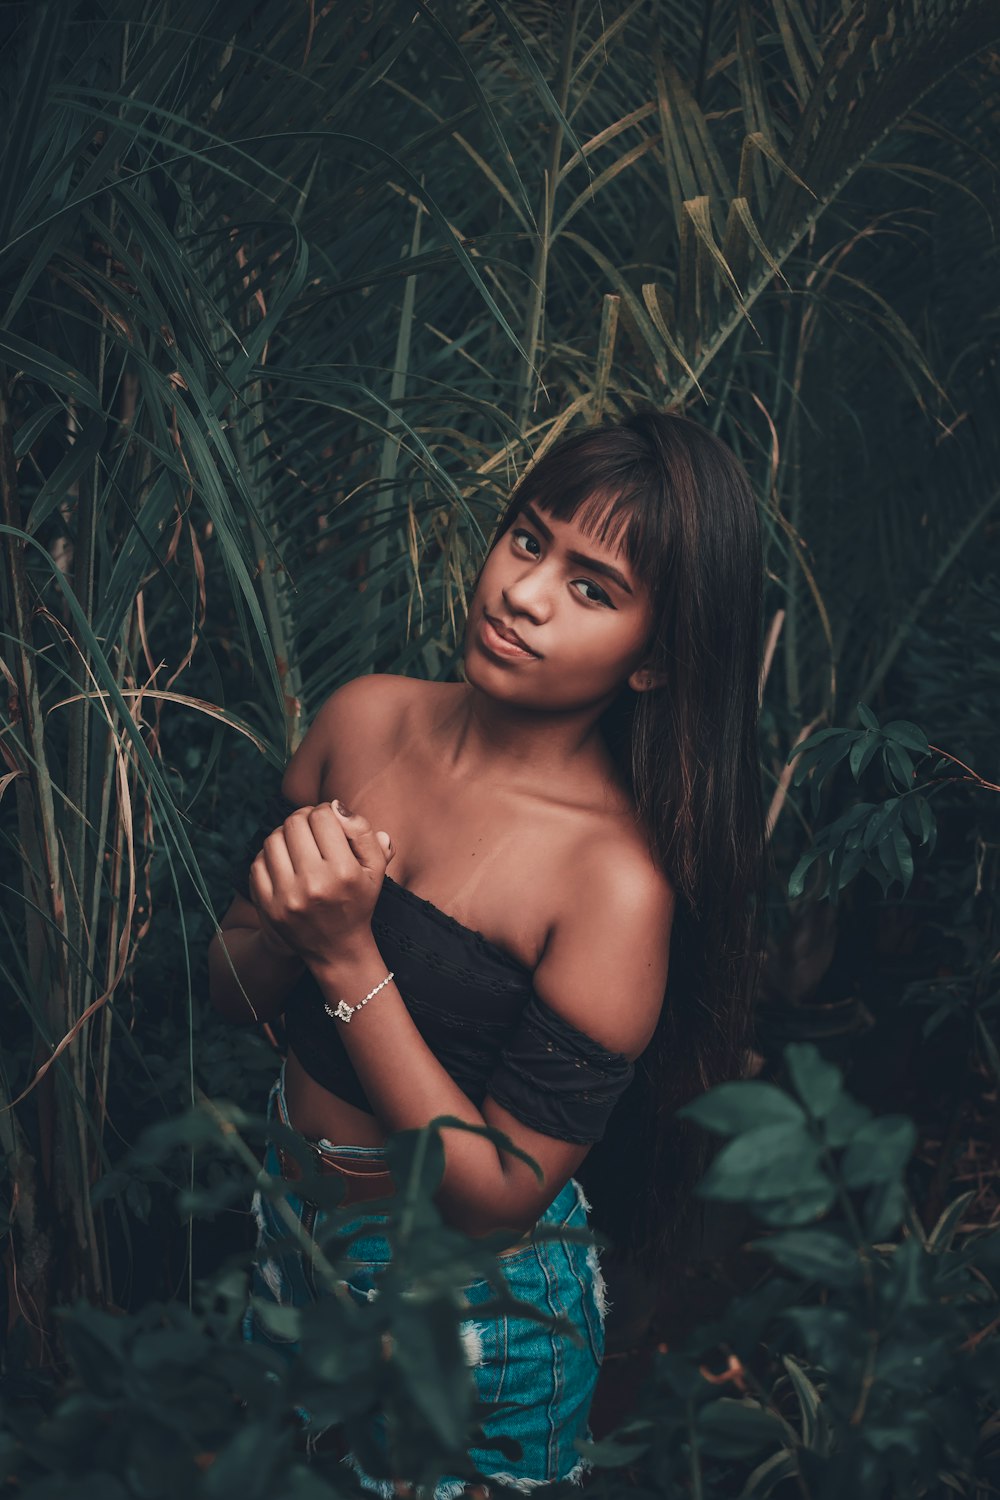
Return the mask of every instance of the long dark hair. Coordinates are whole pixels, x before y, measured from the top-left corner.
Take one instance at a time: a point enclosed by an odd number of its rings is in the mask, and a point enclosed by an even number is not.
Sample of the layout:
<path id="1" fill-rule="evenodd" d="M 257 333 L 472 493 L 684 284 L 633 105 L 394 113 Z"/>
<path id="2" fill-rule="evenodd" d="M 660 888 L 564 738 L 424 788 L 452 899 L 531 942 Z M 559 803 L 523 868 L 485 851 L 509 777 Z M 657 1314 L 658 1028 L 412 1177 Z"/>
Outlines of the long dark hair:
<path id="1" fill-rule="evenodd" d="M 675 1118 L 676 1109 L 706 1089 L 744 1074 L 752 1038 L 752 1004 L 762 949 L 764 838 L 757 730 L 762 608 L 761 542 L 756 503 L 747 475 L 732 451 L 710 431 L 678 413 L 641 409 L 616 425 L 596 426 L 569 436 L 538 460 L 516 487 L 491 539 L 491 549 L 510 527 L 524 502 L 535 502 L 558 520 L 576 519 L 588 535 L 622 548 L 633 570 L 650 591 L 655 621 L 648 664 L 666 674 L 666 686 L 637 694 L 626 685 L 599 721 L 601 732 L 633 795 L 653 856 L 673 884 L 677 896 L 665 1003 L 654 1038 L 636 1065 L 636 1076 L 579 1174 L 593 1201 L 596 1223 L 623 1253 L 652 1269 L 679 1250 L 691 1233 L 692 1188 L 707 1164 L 710 1143 L 698 1128 Z"/>

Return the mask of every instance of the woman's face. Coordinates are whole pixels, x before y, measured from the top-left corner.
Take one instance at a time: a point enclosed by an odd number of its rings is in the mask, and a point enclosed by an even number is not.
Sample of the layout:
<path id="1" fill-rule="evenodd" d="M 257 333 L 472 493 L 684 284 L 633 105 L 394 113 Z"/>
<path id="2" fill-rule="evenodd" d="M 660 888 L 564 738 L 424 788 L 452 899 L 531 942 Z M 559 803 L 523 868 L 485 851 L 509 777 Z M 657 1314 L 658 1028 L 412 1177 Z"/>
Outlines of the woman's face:
<path id="1" fill-rule="evenodd" d="M 644 660 L 653 625 L 651 600 L 621 552 L 586 535 L 576 521 L 558 521 L 536 502 L 526 501 L 487 557 L 470 608 L 465 641 L 465 677 L 494 697 L 522 705 L 551 709 L 584 708 L 612 698 Z M 513 648 L 500 637 L 513 631 L 533 655 Z"/>

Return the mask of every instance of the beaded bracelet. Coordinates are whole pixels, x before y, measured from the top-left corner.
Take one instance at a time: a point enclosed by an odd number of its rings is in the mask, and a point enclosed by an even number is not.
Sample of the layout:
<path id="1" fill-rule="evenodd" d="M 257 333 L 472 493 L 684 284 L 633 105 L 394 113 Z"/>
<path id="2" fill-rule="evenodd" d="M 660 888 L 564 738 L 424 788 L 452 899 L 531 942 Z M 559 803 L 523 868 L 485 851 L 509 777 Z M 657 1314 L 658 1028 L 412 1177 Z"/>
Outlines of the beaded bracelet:
<path id="1" fill-rule="evenodd" d="M 392 970 L 367 995 L 354 1006 L 348 1005 L 342 998 L 335 1008 L 331 1008 L 328 1002 L 324 1002 L 324 1009 L 331 1018 L 339 1020 L 345 1023 L 349 1023 L 355 1013 L 365 1006 L 380 990 L 392 980 L 394 975 Z"/>

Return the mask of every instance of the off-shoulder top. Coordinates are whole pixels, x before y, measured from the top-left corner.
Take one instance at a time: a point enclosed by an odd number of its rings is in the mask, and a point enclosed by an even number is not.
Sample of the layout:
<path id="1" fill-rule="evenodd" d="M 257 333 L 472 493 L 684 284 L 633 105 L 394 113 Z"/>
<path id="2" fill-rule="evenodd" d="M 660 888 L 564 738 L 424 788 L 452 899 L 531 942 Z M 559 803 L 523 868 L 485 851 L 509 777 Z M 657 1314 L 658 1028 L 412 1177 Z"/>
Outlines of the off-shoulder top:
<path id="1" fill-rule="evenodd" d="M 601 1138 L 615 1103 L 633 1077 L 634 1067 L 624 1055 L 609 1051 L 550 1008 L 534 991 L 531 970 L 490 940 L 386 875 L 371 920 L 372 933 L 404 1002 L 427 1046 L 477 1108 L 488 1094 L 516 1118 L 540 1132 L 575 1144 L 591 1144 Z M 342 1040 L 342 1026 L 327 1014 L 319 985 L 307 970 L 287 996 L 284 1017 L 288 1045 L 310 1077 L 347 1102 L 369 1113 L 373 1112 Z M 295 805 L 279 795 L 269 800 L 260 823 L 233 869 L 233 885 L 247 898 L 249 869 L 267 835 L 295 810 Z"/>

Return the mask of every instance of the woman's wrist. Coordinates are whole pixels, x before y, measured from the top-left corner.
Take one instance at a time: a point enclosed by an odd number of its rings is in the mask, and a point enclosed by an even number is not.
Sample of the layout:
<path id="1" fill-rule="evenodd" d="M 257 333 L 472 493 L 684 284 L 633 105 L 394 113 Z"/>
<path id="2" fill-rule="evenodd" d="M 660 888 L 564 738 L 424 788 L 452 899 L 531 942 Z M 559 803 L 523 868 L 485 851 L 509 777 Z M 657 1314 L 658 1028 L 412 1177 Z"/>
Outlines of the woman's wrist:
<path id="1" fill-rule="evenodd" d="M 369 927 L 340 941 L 336 949 L 328 954 L 306 957 L 306 964 L 326 996 L 334 995 L 334 1002 L 342 998 L 353 1005 L 385 974 L 387 968 Z"/>

